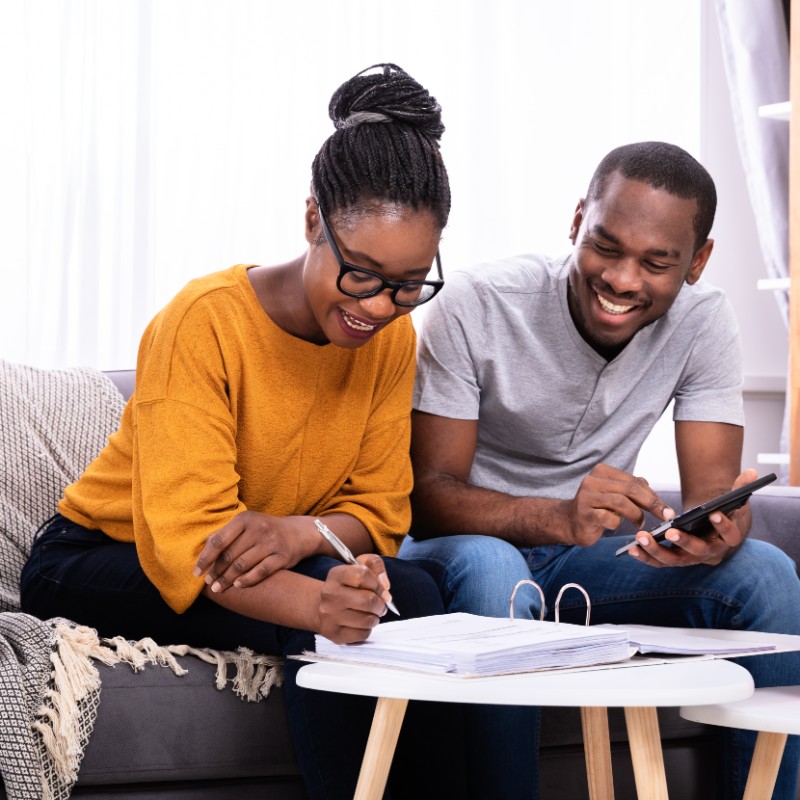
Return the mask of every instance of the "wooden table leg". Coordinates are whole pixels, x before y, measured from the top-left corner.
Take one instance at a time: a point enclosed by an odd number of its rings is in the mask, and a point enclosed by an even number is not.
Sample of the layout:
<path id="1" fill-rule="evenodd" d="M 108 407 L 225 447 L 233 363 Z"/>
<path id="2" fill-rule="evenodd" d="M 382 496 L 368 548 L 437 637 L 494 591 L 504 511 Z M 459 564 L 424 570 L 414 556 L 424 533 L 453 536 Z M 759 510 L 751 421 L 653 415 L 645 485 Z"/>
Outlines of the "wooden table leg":
<path id="1" fill-rule="evenodd" d="M 582 707 L 581 714 L 584 748 L 590 800 L 613 800 L 614 794 L 607 707 Z"/>
<path id="2" fill-rule="evenodd" d="M 402 723 L 408 703 L 408 699 L 378 698 L 375 712 L 355 793 L 354 800 L 381 800 L 383 795 Z"/>
<path id="3" fill-rule="evenodd" d="M 742 800 L 756 800 L 771 797 L 773 792 L 788 734 L 761 731 L 758 735 L 745 790 Z"/>
<path id="4" fill-rule="evenodd" d="M 668 800 L 665 771 L 656 710 L 654 707 L 625 707 L 625 714 L 636 786 L 639 800 Z"/>

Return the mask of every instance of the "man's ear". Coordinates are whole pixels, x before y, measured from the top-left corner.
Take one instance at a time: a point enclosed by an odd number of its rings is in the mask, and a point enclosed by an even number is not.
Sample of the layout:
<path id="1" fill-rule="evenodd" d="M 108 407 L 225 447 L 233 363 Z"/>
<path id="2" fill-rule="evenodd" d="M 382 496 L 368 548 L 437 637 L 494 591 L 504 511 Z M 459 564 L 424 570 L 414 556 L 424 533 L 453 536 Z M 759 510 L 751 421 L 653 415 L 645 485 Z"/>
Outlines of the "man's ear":
<path id="1" fill-rule="evenodd" d="M 321 232 L 321 227 L 317 203 L 313 197 L 309 196 L 306 200 L 305 221 L 305 236 L 306 240 L 309 245 L 315 244 L 318 242 Z"/>
<path id="2" fill-rule="evenodd" d="M 575 246 L 579 229 L 582 222 L 585 206 L 585 199 L 581 198 L 576 206 L 569 233 L 569 238 L 574 246 Z"/>
<path id="3" fill-rule="evenodd" d="M 694 256 L 690 267 L 685 278 L 687 284 L 692 285 L 696 283 L 700 278 L 710 257 L 714 244 L 714 239 L 707 239 L 705 243 L 698 249 Z"/>

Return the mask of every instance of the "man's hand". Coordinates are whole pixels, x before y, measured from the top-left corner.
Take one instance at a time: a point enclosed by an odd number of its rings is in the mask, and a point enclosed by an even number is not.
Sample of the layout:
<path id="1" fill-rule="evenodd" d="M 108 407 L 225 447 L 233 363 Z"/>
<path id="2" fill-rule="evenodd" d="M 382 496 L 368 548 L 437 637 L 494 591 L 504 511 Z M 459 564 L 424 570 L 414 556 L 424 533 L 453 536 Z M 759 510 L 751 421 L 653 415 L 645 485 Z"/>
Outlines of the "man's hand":
<path id="1" fill-rule="evenodd" d="M 252 586 L 268 578 L 277 571 L 293 567 L 301 560 L 314 554 L 319 546 L 320 538 L 311 524 L 305 525 L 298 524 L 299 517 L 278 517 L 245 510 L 215 533 L 209 536 L 197 560 L 194 571 L 196 576 L 206 575 L 205 580 L 214 592 L 221 592 L 230 587 L 244 588 Z"/>
<path id="2" fill-rule="evenodd" d="M 385 600 L 389 598 L 389 583 L 382 558 L 374 554 L 364 554 L 357 557 L 360 566 L 350 565 L 332 568 L 328 573 L 322 590 L 319 608 L 319 621 L 317 629 L 322 635 L 338 644 L 358 642 L 367 639 L 372 629 L 377 625 L 387 609 Z"/>
<path id="3" fill-rule="evenodd" d="M 666 547 L 655 542 L 648 532 L 640 531 L 636 536 L 637 545 L 628 550 L 629 555 L 651 566 L 659 567 L 670 566 L 688 566 L 698 564 L 717 565 L 730 556 L 737 547 L 744 541 L 750 526 L 749 502 L 727 516 L 715 511 L 708 517 L 714 529 L 713 533 L 702 536 L 695 536 L 676 529 L 668 529 L 665 538 L 672 543 L 672 547 Z M 758 478 L 755 470 L 747 469 L 737 477 L 732 488 L 736 489 Z"/>
<path id="4" fill-rule="evenodd" d="M 569 505 L 571 540 L 565 543 L 583 546 L 589 546 L 599 539 L 605 530 L 615 530 L 624 518 L 639 528 L 644 523 L 644 511 L 648 511 L 661 520 L 671 519 L 675 513 L 652 490 L 646 480 L 632 475 L 605 464 L 599 464 L 583 479 L 576 495 Z"/>

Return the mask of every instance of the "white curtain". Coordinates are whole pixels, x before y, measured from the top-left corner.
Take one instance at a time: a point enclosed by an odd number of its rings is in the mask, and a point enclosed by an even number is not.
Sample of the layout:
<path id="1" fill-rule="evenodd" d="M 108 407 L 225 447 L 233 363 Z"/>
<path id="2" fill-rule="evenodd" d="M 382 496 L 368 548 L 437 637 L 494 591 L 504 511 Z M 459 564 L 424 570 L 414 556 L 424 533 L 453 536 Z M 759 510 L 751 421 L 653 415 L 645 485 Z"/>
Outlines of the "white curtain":
<path id="1" fill-rule="evenodd" d="M 769 275 L 774 278 L 788 277 L 789 271 L 788 236 L 788 154 L 789 132 L 787 122 L 759 117 L 759 107 L 789 101 L 789 59 L 788 36 L 780 0 L 716 0 L 716 10 L 737 138 L 764 259 Z M 788 291 L 778 290 L 776 297 L 788 327 Z"/>
<path id="2" fill-rule="evenodd" d="M 789 277 L 788 195 L 789 153 L 789 127 L 785 121 L 759 117 L 759 107 L 788 101 L 790 95 L 788 34 L 780 0 L 716 0 L 716 8 L 737 139 L 763 256 L 769 275 L 774 278 Z M 788 453 L 789 433 L 789 393 L 787 384 L 787 403 L 782 424 L 781 453 Z M 788 330 L 788 290 L 775 290 L 775 297 Z"/>
<path id="3" fill-rule="evenodd" d="M 152 197 L 150 3 L 44 3 L 35 1 L 6 3 L 0 11 L 0 54 L 4 85 L 9 95 L 5 102 L 0 166 L 5 186 L 0 197 L 0 211 L 7 225 L 0 240 L 4 276 L 2 358 L 58 366 L 83 363 L 113 366 L 120 342 L 129 345 L 130 332 L 141 329 L 152 288 Z"/>
<path id="4" fill-rule="evenodd" d="M 445 272 L 461 264 L 532 250 L 556 254 L 567 249 L 571 214 L 600 156 L 625 141 L 662 138 L 699 153 L 699 8 L 695 0 L 654 4 L 633 0 L 528 0 L 378 3 L 373 0 L 311 0 L 295 4 L 256 0 L 4 0 L 0 5 L 0 258 L 4 278 L 0 295 L 0 358 L 48 367 L 86 364 L 106 369 L 132 367 L 140 335 L 152 315 L 189 279 L 240 262 L 277 263 L 303 252 L 302 216 L 313 156 L 331 130 L 326 107 L 335 87 L 362 68 L 380 61 L 395 61 L 430 88 L 444 108 L 443 150 L 453 184 L 453 213 L 441 247 Z"/>

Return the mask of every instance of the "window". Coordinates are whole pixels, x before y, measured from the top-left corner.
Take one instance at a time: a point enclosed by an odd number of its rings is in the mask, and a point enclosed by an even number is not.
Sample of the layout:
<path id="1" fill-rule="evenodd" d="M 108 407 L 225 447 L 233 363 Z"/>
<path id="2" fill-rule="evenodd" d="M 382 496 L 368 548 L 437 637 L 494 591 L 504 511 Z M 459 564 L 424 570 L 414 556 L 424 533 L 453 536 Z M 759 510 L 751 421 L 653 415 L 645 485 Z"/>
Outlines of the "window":
<path id="1" fill-rule="evenodd" d="M 240 262 L 278 263 L 303 251 L 302 218 L 313 155 L 331 130 L 326 104 L 337 85 L 364 67 L 379 61 L 395 61 L 426 85 L 442 103 L 447 130 L 441 143 L 453 185 L 453 213 L 441 247 L 445 268 L 523 251 L 566 251 L 570 216 L 600 156 L 618 143 L 651 138 L 668 139 L 698 154 L 700 135 L 700 11 L 694 0 L 653 5 L 635 0 L 582 1 L 512 0 L 497 4 L 466 0 L 457 5 L 411 0 L 400 5 L 351 0 L 284 5 L 278 17 L 271 3 L 249 0 L 32 1 L 14 0 L 0 5 L 0 65 L 5 84 L 0 144 L 0 252 L 5 280 L 0 299 L 0 358 L 43 366 L 92 365 L 103 369 L 132 367 L 140 334 L 152 315 L 189 279 Z"/>

